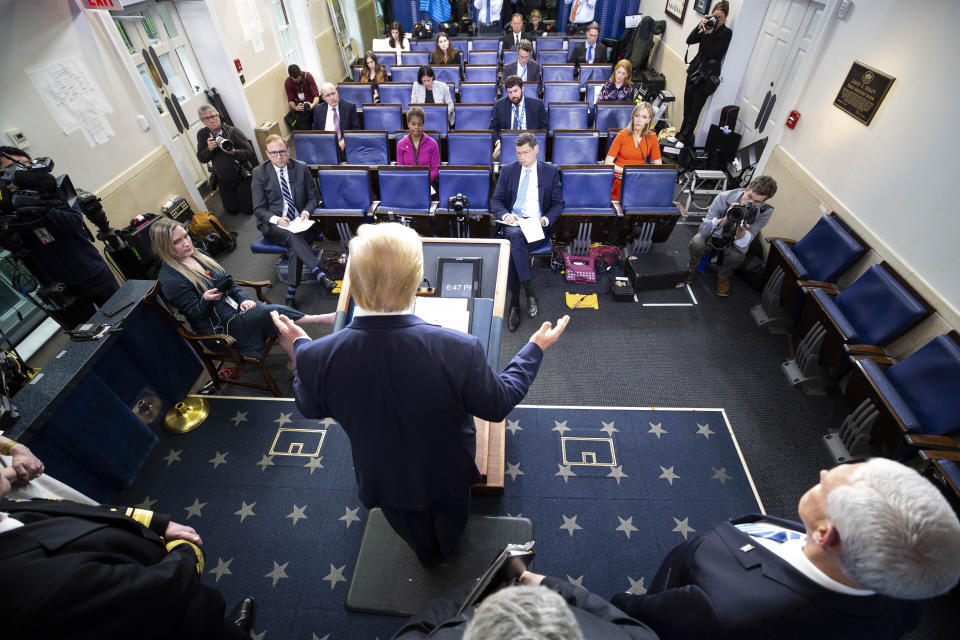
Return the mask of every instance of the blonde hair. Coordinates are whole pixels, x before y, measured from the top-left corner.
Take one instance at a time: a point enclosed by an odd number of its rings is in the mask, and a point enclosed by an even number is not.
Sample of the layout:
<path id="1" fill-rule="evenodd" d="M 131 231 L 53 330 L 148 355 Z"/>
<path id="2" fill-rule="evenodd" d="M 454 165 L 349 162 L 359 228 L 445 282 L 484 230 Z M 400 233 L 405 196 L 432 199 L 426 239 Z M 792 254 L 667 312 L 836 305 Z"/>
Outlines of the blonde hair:
<path id="1" fill-rule="evenodd" d="M 626 59 L 621 59 L 614 67 L 608 82 L 615 83 L 616 81 L 616 73 L 618 68 L 625 68 L 627 74 L 625 82 L 625 85 L 630 85 L 632 82 L 632 65 L 630 61 Z"/>
<path id="2" fill-rule="evenodd" d="M 635 139 L 642 139 L 650 129 L 653 122 L 654 112 L 652 105 L 648 102 L 640 102 L 631 112 L 629 129 L 631 132 Z M 638 132 L 634 129 L 634 118 L 640 109 L 644 109 L 648 112 L 649 119 L 642 131 Z"/>
<path id="3" fill-rule="evenodd" d="M 266 137 L 264 144 L 265 147 L 274 142 L 280 141 L 280 142 L 284 143 L 285 147 L 287 146 L 286 140 L 278 134 L 271 134 Z"/>
<path id="4" fill-rule="evenodd" d="M 201 291 L 206 290 L 212 283 L 212 279 L 205 273 L 186 266 L 177 259 L 173 252 L 172 232 L 178 227 L 187 232 L 187 226 L 168 218 L 160 218 L 151 225 L 149 233 L 154 252 L 164 263 L 185 277 Z M 192 257 L 206 269 L 224 272 L 224 268 L 212 258 L 196 250 Z"/>
<path id="5" fill-rule="evenodd" d="M 347 269 L 352 294 L 357 304 L 366 310 L 378 312 L 392 312 L 404 310 L 410 306 L 423 276 L 423 257 L 422 242 L 417 232 L 398 223 L 383 223 L 375 225 L 366 224 L 359 227 L 355 237 L 350 241 Z"/>

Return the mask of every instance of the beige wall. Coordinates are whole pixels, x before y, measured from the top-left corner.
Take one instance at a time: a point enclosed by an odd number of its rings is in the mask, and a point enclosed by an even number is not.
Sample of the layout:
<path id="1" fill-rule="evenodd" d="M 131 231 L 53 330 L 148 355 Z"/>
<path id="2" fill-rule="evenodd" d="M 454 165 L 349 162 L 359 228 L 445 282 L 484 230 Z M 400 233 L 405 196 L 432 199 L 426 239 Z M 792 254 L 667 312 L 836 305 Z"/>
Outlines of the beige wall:
<path id="1" fill-rule="evenodd" d="M 149 212 L 160 213 L 160 205 L 174 195 L 183 195 L 195 210 L 202 207 L 202 203 L 192 202 L 186 194 L 186 186 L 177 171 L 171 156 L 165 147 L 158 146 L 146 156 L 129 168 L 119 174 L 100 189 L 97 194 L 102 198 L 102 204 L 112 226 L 117 228 L 126 227 L 134 216 Z"/>
<path id="2" fill-rule="evenodd" d="M 682 53 L 678 54 L 662 40 L 652 60 L 652 67 L 664 74 L 667 88 L 675 96 L 675 100 L 667 110 L 666 116 L 671 125 L 679 129 L 682 122 L 683 110 L 683 100 L 687 66 L 684 62 Z"/>
<path id="3" fill-rule="evenodd" d="M 252 80 L 248 80 L 243 88 L 254 117 L 257 127 L 266 121 L 275 121 L 279 123 L 281 128 L 281 136 L 289 136 L 290 132 L 283 120 L 284 115 L 290 110 L 283 87 L 287 74 L 285 62 L 280 61 L 260 76 Z"/>
<path id="4" fill-rule="evenodd" d="M 280 50 L 277 41 L 275 21 L 270 2 L 256 1 L 258 13 L 263 30 L 261 37 L 263 42 L 263 49 L 259 52 L 255 50 L 252 40 L 245 40 L 237 8 L 233 0 L 208 0 L 208 4 L 215 13 L 224 33 L 230 59 L 240 59 L 245 79 L 248 84 L 253 80 L 268 72 L 281 58 Z"/>
<path id="5" fill-rule="evenodd" d="M 347 75 L 347 69 L 345 69 L 339 50 L 339 45 L 337 41 L 336 33 L 332 26 L 328 26 L 324 31 L 317 32 L 316 41 L 317 50 L 320 57 L 323 73 L 325 79 L 336 84 L 343 80 Z"/>

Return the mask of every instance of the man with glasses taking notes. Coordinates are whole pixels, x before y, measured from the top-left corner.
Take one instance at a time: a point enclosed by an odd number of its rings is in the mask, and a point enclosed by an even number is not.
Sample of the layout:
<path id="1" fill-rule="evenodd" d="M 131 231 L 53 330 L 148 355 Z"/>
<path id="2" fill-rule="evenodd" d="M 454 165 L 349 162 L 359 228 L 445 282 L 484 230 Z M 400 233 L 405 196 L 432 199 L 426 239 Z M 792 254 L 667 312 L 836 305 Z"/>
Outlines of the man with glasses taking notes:
<path id="1" fill-rule="evenodd" d="M 199 108 L 198 112 L 203 125 L 197 132 L 197 159 L 202 163 L 212 163 L 212 172 L 216 177 L 216 184 L 225 212 L 230 215 L 241 213 L 252 215 L 250 176 L 247 166 L 256 159 L 251 142 L 238 128 L 221 123 L 220 115 L 212 105 L 204 105 Z"/>

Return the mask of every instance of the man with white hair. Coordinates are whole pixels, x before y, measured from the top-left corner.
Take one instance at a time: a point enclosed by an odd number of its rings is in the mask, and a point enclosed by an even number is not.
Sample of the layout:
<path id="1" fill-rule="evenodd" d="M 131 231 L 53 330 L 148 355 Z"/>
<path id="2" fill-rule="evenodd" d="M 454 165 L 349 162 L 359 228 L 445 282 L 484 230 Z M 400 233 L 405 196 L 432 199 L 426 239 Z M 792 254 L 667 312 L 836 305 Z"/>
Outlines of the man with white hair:
<path id="1" fill-rule="evenodd" d="M 361 130 L 356 104 L 349 101 L 340 99 L 336 86 L 329 82 L 323 82 L 320 88 L 320 96 L 322 100 L 313 110 L 313 130 L 337 132 L 339 150 L 344 151 L 343 132 L 349 130 Z"/>
<path id="2" fill-rule="evenodd" d="M 723 523 L 675 548 L 661 565 L 646 595 L 617 594 L 610 600 L 623 611 L 649 624 L 660 636 L 672 638 L 802 638 L 807 639 L 898 638 L 915 627 L 920 616 L 920 600 L 948 592 L 960 579 L 960 523 L 942 493 L 914 470 L 891 460 L 876 458 L 864 463 L 842 465 L 821 473 L 820 482 L 802 496 L 797 507 L 802 524 L 767 516 L 749 516 Z"/>

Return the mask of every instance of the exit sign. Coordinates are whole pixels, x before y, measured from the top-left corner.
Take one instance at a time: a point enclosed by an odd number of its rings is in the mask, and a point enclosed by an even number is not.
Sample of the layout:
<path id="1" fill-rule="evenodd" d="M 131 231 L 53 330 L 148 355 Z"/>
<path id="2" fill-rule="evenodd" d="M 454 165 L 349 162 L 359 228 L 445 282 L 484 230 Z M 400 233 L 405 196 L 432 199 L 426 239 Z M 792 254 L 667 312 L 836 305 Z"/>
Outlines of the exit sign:
<path id="1" fill-rule="evenodd" d="M 124 9 L 121 0 L 82 0 L 82 3 L 85 8 L 92 9 L 96 9 L 114 11 L 121 11 Z"/>

